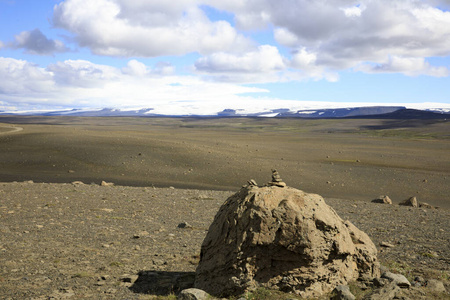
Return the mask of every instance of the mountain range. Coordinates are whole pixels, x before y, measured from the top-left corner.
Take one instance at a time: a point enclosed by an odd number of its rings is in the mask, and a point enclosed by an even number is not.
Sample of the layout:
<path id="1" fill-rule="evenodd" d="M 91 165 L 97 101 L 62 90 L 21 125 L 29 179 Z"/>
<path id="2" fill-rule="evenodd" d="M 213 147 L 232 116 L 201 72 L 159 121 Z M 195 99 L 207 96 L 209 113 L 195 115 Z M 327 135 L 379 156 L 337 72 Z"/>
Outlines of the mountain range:
<path id="1" fill-rule="evenodd" d="M 29 115 L 52 116 L 69 116 L 92 117 L 277 117 L 300 118 L 306 118 L 310 119 L 317 118 L 365 118 L 410 119 L 446 119 L 450 117 L 450 110 L 446 109 L 435 110 L 429 109 L 423 110 L 415 109 L 411 109 L 401 106 L 370 106 L 368 107 L 330 108 L 318 109 L 294 110 L 286 108 L 274 109 L 269 109 L 258 112 L 247 112 L 237 109 L 225 109 L 213 114 L 178 114 L 174 115 L 168 114 L 155 113 L 153 108 L 144 108 L 129 110 L 109 108 L 87 110 L 83 109 L 76 109 L 55 111 L 37 112 L 4 112 L 0 111 L 0 115 Z"/>

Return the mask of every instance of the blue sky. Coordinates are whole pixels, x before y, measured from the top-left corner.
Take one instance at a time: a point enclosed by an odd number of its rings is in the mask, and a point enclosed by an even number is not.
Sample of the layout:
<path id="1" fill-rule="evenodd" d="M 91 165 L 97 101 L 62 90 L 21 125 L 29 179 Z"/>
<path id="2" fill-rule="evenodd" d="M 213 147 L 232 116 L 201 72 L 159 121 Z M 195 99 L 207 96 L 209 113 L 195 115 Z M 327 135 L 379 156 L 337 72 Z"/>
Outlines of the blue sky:
<path id="1" fill-rule="evenodd" d="M 56 110 L 68 108 L 133 108 L 146 107 L 162 113 L 212 113 L 229 107 L 246 111 L 277 108 L 303 109 L 321 107 L 338 107 L 382 104 L 389 105 L 403 104 L 408 107 L 450 108 L 450 5 L 448 1 L 384 0 L 375 1 L 329 0 L 320 1 L 262 0 L 181 0 L 177 1 L 131 0 L 0 0 L 0 111 L 43 110 Z"/>

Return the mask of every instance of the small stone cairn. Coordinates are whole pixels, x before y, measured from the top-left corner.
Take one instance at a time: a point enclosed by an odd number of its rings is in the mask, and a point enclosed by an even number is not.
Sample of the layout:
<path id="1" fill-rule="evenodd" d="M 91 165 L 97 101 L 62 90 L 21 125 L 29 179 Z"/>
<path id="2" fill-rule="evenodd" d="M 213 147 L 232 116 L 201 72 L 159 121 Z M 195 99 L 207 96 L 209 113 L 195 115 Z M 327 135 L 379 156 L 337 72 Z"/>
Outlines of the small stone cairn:
<path id="1" fill-rule="evenodd" d="M 286 187 L 286 183 L 282 180 L 277 170 L 273 169 L 275 170 L 272 170 L 272 181 L 268 183 L 271 186 Z"/>

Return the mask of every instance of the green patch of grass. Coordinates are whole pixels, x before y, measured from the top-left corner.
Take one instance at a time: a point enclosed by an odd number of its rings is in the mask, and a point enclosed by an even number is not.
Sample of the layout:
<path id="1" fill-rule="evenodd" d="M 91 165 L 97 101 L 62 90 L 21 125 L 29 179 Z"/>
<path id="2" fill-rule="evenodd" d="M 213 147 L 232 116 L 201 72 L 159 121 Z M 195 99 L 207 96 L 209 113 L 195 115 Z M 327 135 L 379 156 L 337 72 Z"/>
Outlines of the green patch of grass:
<path id="1" fill-rule="evenodd" d="M 442 271 L 440 277 L 439 275 L 439 279 L 443 280 L 444 281 L 450 281 L 450 272 L 444 271 Z"/>
<path id="2" fill-rule="evenodd" d="M 298 299 L 297 297 L 292 294 L 284 293 L 279 291 L 267 289 L 268 288 L 257 288 L 256 290 L 252 291 L 250 291 L 241 296 L 236 298 L 237 299 L 241 297 L 243 297 L 247 300 L 279 300 L 294 299 Z M 229 299 L 233 299 L 235 298 L 231 298 Z"/>
<path id="3" fill-rule="evenodd" d="M 390 261 L 392 262 L 388 262 L 384 265 L 393 273 L 395 273 L 404 275 L 410 282 L 413 281 L 414 277 L 413 273 L 412 275 L 413 269 L 410 265 L 406 264 L 408 263 L 403 263 L 395 261 Z"/>
<path id="4" fill-rule="evenodd" d="M 362 299 L 367 295 L 368 295 L 373 292 L 373 290 L 372 288 L 368 288 L 364 290 L 359 286 L 357 282 L 350 282 L 348 285 L 351 292 L 356 298 L 357 299 Z"/>
<path id="5" fill-rule="evenodd" d="M 150 299 L 163 300 L 176 300 L 177 298 L 178 297 L 174 294 L 169 294 L 171 295 L 161 296 L 157 296 L 156 298 L 152 298 Z"/>
<path id="6" fill-rule="evenodd" d="M 420 253 L 421 256 L 430 258 L 434 258 L 436 257 L 433 253 L 427 252 L 424 252 Z"/>

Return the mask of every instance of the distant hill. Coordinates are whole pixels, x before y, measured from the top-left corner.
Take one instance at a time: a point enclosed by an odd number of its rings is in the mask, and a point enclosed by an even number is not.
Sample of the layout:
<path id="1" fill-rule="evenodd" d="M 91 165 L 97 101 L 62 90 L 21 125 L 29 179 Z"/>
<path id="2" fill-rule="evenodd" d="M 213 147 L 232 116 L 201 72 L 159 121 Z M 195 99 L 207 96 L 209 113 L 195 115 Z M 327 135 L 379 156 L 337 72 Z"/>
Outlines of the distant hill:
<path id="1" fill-rule="evenodd" d="M 294 112 L 283 112 L 278 114 L 277 117 L 290 117 L 313 118 L 338 118 L 360 116 L 376 115 L 380 115 L 394 112 L 400 110 L 405 109 L 405 107 L 397 106 L 374 106 L 372 107 L 359 107 L 347 108 L 329 109 L 309 110 L 305 110 Z"/>
<path id="2" fill-rule="evenodd" d="M 439 112 L 428 111 L 412 109 L 406 109 L 406 108 L 383 114 L 369 115 L 371 116 L 365 115 L 354 116 L 351 118 L 365 118 L 386 119 L 450 119 L 450 114 Z"/>
<path id="3" fill-rule="evenodd" d="M 67 116 L 90 117 L 208 117 L 212 118 L 217 117 L 225 117 L 229 118 L 238 117 L 276 117 L 281 118 L 285 117 L 292 118 L 306 118 L 310 119 L 321 118 L 371 118 L 394 119 L 444 119 L 449 118 L 450 114 L 448 109 L 434 109 L 424 110 L 408 109 L 402 106 L 372 106 L 368 107 L 352 107 L 340 108 L 295 110 L 287 108 L 267 109 L 262 109 L 262 111 L 248 112 L 242 109 L 229 108 L 213 113 L 203 114 L 201 111 L 197 114 L 166 114 L 156 113 L 155 108 L 142 108 L 125 110 L 116 108 L 109 108 L 86 110 L 78 109 L 54 111 L 38 112 L 33 111 L 27 112 L 4 112 L 0 111 L 0 115 L 22 115 L 45 116 Z"/>

